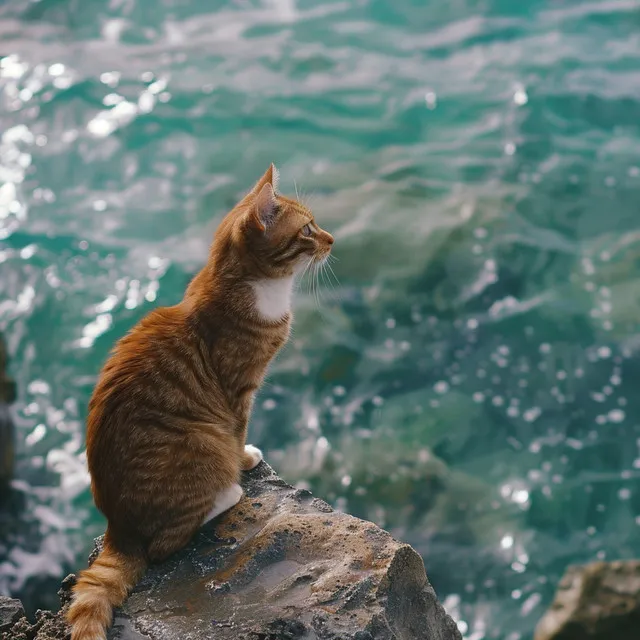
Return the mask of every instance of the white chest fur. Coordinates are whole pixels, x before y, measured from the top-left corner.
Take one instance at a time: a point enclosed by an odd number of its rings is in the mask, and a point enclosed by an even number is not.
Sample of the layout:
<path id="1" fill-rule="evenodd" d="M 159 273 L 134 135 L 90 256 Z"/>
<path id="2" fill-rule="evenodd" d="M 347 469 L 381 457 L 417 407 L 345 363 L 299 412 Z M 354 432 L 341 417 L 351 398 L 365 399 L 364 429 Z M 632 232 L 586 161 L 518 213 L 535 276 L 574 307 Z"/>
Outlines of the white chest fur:
<path id="1" fill-rule="evenodd" d="M 258 280 L 252 283 L 255 295 L 255 302 L 257 311 L 264 320 L 275 322 L 280 320 L 290 311 L 293 285 L 293 277 L 286 278 Z"/>

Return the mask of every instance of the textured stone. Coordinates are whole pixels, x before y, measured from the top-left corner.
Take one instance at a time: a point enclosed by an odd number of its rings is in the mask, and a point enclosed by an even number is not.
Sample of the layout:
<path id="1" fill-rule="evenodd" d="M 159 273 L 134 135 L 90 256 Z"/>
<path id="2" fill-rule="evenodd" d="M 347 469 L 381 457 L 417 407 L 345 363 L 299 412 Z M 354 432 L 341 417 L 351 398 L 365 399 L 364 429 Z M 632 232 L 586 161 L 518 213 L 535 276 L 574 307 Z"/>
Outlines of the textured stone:
<path id="1" fill-rule="evenodd" d="M 375 525 L 332 510 L 330 506 L 303 490 L 296 490 L 281 480 L 264 462 L 243 478 L 245 496 L 235 508 L 204 527 L 191 545 L 166 564 L 151 568 L 117 616 L 109 640 L 162 640 L 214 637 L 218 640 L 338 639 L 343 640 L 450 640 L 461 638 L 456 626 L 440 606 L 427 579 L 421 557 L 407 545 L 401 544 Z"/>
<path id="2" fill-rule="evenodd" d="M 640 561 L 621 561 L 609 563 L 599 562 L 583 566 L 573 566 L 568 568 L 560 583 L 553 603 L 536 628 L 535 640 L 637 640 L 640 636 Z"/>
<path id="3" fill-rule="evenodd" d="M 116 615 L 108 640 L 417 640 L 462 640 L 456 625 L 441 607 L 426 576 L 422 559 L 413 549 L 371 523 L 336 511 L 306 490 L 297 490 L 283 482 L 265 462 L 243 476 L 244 496 L 237 506 L 203 527 L 189 546 L 164 563 L 151 567 Z M 43 613 L 34 626 L 16 626 L 6 640 L 44 640 L 67 637 L 61 617 Z M 73 579 L 68 577 L 60 592 L 64 611 Z"/>
<path id="4" fill-rule="evenodd" d="M 21 601 L 2 596 L 0 596 L 0 632 L 8 631 L 20 618 L 24 617 L 24 611 Z"/>

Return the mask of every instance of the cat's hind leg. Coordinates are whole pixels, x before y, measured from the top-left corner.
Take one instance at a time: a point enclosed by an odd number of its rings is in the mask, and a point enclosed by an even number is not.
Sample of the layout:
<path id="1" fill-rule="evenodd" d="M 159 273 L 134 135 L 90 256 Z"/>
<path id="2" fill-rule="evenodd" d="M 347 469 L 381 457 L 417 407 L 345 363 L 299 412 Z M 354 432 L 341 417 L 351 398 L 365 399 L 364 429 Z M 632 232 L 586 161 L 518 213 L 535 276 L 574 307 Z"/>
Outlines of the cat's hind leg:
<path id="1" fill-rule="evenodd" d="M 236 505 L 242 497 L 243 491 L 240 485 L 236 483 L 218 493 L 215 500 L 214 506 L 205 517 L 203 524 L 211 520 Z"/>

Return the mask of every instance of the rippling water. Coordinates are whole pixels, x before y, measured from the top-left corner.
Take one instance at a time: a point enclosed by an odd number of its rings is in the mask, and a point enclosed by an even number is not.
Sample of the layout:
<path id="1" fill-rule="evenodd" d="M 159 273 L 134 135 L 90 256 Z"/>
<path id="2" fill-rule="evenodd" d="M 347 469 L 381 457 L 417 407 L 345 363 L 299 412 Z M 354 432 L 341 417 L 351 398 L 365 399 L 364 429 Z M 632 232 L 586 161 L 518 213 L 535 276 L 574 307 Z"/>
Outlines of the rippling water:
<path id="1" fill-rule="evenodd" d="M 343 509 L 378 522 L 422 552 L 432 582 L 468 640 L 529 638 L 567 563 L 640 555 L 640 373 L 638 305 L 640 298 L 640 26 L 637 0 L 601 1 L 249 0 L 73 0 L 5 1 L 0 8 L 0 328 L 7 341 L 20 396 L 14 408 L 19 454 L 8 516 L 0 520 L 0 591 L 24 596 L 31 608 L 56 605 L 54 584 L 65 572 L 80 566 L 104 522 L 91 504 L 83 450 L 83 422 L 95 377 L 113 342 L 154 306 L 174 303 L 203 260 L 215 223 L 272 160 L 280 165 L 285 191 L 306 193 L 322 225 L 336 234 L 337 280 L 320 287 L 319 303 L 304 283 L 297 300 L 295 334 L 260 395 L 251 436 L 285 478 L 316 491 Z"/>

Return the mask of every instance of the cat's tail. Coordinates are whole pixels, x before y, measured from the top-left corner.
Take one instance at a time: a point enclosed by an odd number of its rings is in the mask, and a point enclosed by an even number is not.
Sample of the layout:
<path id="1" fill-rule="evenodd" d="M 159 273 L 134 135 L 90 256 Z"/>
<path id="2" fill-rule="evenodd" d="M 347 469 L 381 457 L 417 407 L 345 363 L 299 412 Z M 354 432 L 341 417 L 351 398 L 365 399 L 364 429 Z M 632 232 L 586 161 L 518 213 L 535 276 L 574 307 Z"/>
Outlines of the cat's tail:
<path id="1" fill-rule="evenodd" d="M 72 627 L 71 640 L 106 640 L 106 631 L 111 624 L 113 615 L 113 608 L 121 605 L 129 592 L 141 578 L 145 571 L 148 561 L 142 556 L 126 555 L 117 551 L 111 544 L 107 532 L 103 549 L 88 569 L 81 572 L 73 589 L 72 602 L 65 616 Z"/>

